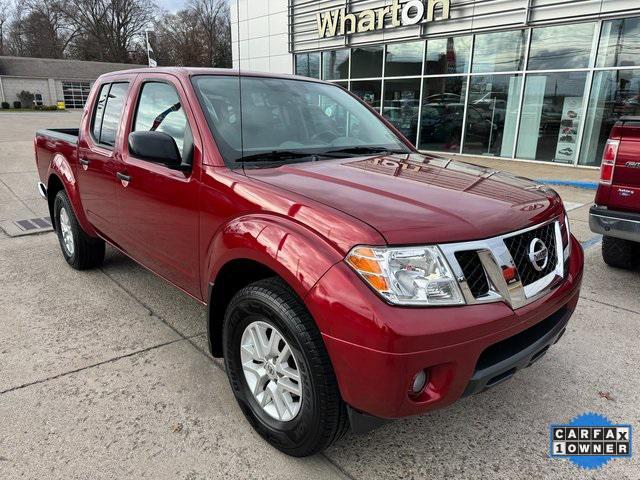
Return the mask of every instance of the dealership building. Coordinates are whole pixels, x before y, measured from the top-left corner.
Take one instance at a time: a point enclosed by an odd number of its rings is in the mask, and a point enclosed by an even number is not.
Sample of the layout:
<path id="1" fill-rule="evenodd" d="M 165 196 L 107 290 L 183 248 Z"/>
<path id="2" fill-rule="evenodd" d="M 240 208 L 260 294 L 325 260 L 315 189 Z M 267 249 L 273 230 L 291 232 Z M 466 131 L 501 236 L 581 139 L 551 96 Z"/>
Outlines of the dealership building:
<path id="1" fill-rule="evenodd" d="M 141 67 L 145 65 L 135 65 L 75 60 L 22 57 L 0 56 L 0 101 L 11 104 L 15 101 L 19 101 L 18 94 L 24 90 L 34 94 L 34 103 L 37 105 L 52 106 L 64 101 L 66 108 L 83 108 L 89 94 L 91 86 L 100 75 L 113 71 Z"/>
<path id="2" fill-rule="evenodd" d="M 231 0 L 234 67 L 241 69 L 304 75 L 333 82 L 353 92 L 384 115 L 421 150 L 558 163 L 597 168 L 610 130 L 619 117 L 640 114 L 640 0 Z"/>

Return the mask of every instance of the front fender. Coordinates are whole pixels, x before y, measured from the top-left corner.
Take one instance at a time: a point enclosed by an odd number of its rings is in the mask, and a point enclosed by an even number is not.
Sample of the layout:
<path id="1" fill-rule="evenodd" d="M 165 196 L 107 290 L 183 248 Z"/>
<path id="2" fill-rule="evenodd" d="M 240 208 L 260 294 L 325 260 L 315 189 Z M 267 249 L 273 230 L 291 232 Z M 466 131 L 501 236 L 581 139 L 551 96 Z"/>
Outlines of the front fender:
<path id="1" fill-rule="evenodd" d="M 57 153 L 52 159 L 47 170 L 47 191 L 52 192 L 53 183 L 57 181 L 61 183 L 70 201 L 74 213 L 81 227 L 88 235 L 93 236 L 97 235 L 87 218 L 84 210 L 82 206 L 76 177 L 69 161 L 64 155 Z M 49 198 L 52 222 L 54 221 L 53 212 L 53 198 Z"/>
<path id="2" fill-rule="evenodd" d="M 275 272 L 302 298 L 316 283 L 331 266 L 342 260 L 342 255 L 324 240 L 302 225 L 285 217 L 260 214 L 262 215 L 248 215 L 234 219 L 219 229 L 209 245 L 206 254 L 207 261 L 203 278 L 206 282 L 203 286 L 203 292 L 207 291 L 209 283 L 214 282 L 222 267 L 229 262 L 238 259 L 248 259 L 262 264 Z"/>

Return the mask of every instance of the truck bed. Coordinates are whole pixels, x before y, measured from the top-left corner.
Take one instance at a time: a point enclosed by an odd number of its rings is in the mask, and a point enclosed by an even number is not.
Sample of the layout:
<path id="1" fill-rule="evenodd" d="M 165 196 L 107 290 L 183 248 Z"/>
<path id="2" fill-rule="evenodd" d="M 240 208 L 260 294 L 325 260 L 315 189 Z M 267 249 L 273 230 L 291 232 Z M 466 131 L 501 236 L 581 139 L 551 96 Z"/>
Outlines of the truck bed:
<path id="1" fill-rule="evenodd" d="M 43 129 L 37 130 L 34 144 L 36 161 L 39 177 L 43 183 L 47 184 L 49 167 L 55 156 L 59 154 L 63 156 L 73 168 L 77 165 L 77 148 L 79 128 L 64 128 L 62 129 Z"/>

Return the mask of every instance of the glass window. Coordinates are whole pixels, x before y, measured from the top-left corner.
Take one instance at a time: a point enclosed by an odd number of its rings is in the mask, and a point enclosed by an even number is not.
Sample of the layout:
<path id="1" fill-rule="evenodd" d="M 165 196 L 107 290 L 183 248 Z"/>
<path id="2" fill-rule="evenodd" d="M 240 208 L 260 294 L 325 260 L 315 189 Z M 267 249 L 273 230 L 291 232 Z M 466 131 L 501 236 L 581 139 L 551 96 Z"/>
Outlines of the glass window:
<path id="1" fill-rule="evenodd" d="M 382 76 L 383 50 L 383 46 L 372 46 L 370 47 L 360 47 L 352 49 L 351 66 L 351 78 L 376 78 Z"/>
<path id="2" fill-rule="evenodd" d="M 352 81 L 350 90 L 356 95 L 372 107 L 378 110 L 380 109 L 381 101 L 381 94 L 382 80 L 365 81 Z"/>
<path id="3" fill-rule="evenodd" d="M 612 127 L 621 116 L 640 116 L 640 69 L 635 70 L 603 71 L 595 72 L 588 107 L 579 164 L 583 165 L 594 166 L 600 165 L 605 145 Z"/>
<path id="4" fill-rule="evenodd" d="M 579 139 L 578 134 L 580 125 L 583 119 L 583 96 L 587 72 L 567 72 L 563 73 L 537 74 L 527 75 L 517 151 L 517 158 L 541 160 L 568 163 L 574 163 Z"/>
<path id="5" fill-rule="evenodd" d="M 320 78 L 320 52 L 315 52 L 311 53 L 296 54 L 295 59 L 296 75 L 300 75 L 313 78 Z"/>
<path id="6" fill-rule="evenodd" d="M 327 51 L 322 53 L 322 64 L 323 78 L 324 80 L 347 79 L 349 75 L 349 50 L 343 49 L 345 50 L 337 50 Z"/>
<path id="7" fill-rule="evenodd" d="M 181 155 L 183 154 L 183 150 L 187 121 L 177 93 L 174 87 L 166 83 L 150 82 L 144 84 L 140 96 L 136 113 L 133 131 L 156 131 L 163 132 L 171 136 L 175 141 Z"/>
<path id="8" fill-rule="evenodd" d="M 425 74 L 438 74 L 467 73 L 470 58 L 471 36 L 466 36 L 462 37 L 451 37 L 438 39 L 428 40 L 426 50 Z"/>
<path id="9" fill-rule="evenodd" d="M 629 66 L 640 66 L 640 17 L 628 18 L 603 22 L 598 54 L 597 67 Z"/>
<path id="10" fill-rule="evenodd" d="M 102 120 L 107 97 L 107 94 L 111 84 L 105 84 L 101 86 L 95 108 L 94 115 L 92 122 L 92 134 L 95 140 L 98 142 L 100 141 L 100 131 L 102 124 Z"/>
<path id="11" fill-rule="evenodd" d="M 587 68 L 589 64 L 595 24 L 591 23 L 566 25 L 532 29 L 531 47 L 529 57 L 529 70 L 544 70 L 578 68 Z"/>
<path id="12" fill-rule="evenodd" d="M 458 152 L 460 148 L 463 124 L 467 76 L 454 77 L 424 78 L 419 148 L 424 150 L 447 151 Z"/>
<path id="13" fill-rule="evenodd" d="M 226 162 L 232 167 L 238 167 L 237 160 L 243 158 L 248 161 L 252 158 L 258 161 L 273 158 L 275 162 L 289 163 L 309 160 L 315 157 L 324 161 L 323 153 L 335 155 L 336 151 L 351 148 L 359 150 L 366 147 L 395 151 L 407 151 L 406 147 L 384 123 L 350 94 L 337 86 L 314 82 L 278 78 L 242 77 L 242 120 L 241 125 L 238 106 L 240 86 L 237 78 L 221 76 L 201 76 L 193 77 L 194 87 L 210 128 Z M 278 160 L 278 151 L 283 151 L 287 154 Z"/>
<path id="14" fill-rule="evenodd" d="M 100 143 L 110 146 L 114 146 L 116 137 L 121 120 L 123 107 L 126 99 L 128 88 L 128 83 L 113 83 L 109 91 L 103 115 L 102 124 L 99 140 Z"/>
<path id="15" fill-rule="evenodd" d="M 407 139 L 414 144 L 416 143 L 420 93 L 420 79 L 395 80 L 385 80 L 383 114 Z"/>
<path id="16" fill-rule="evenodd" d="M 505 157 L 511 157 L 513 153 L 514 140 L 522 77 L 518 75 L 480 75 L 471 77 L 469 95 L 463 153 L 482 155 L 491 155 Z"/>
<path id="17" fill-rule="evenodd" d="M 483 34 L 476 36 L 474 50 L 472 71 L 475 73 L 517 71 L 522 69 L 524 47 L 526 39 L 526 35 L 524 30 L 511 31 Z"/>
<path id="18" fill-rule="evenodd" d="M 385 76 L 389 77 L 394 76 L 409 76 L 420 75 L 422 70 L 422 64 L 424 45 L 422 40 L 417 42 L 391 44 L 387 46 L 385 72 Z"/>

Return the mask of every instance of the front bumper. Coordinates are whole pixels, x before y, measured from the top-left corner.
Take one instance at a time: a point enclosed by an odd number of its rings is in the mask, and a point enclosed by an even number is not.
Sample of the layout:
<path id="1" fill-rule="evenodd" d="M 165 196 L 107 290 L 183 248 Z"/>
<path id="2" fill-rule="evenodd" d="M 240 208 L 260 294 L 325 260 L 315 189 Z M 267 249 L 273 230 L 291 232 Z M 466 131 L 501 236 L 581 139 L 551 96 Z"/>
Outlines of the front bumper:
<path id="1" fill-rule="evenodd" d="M 583 268 L 583 252 L 578 242 L 572 237 L 572 250 L 567 275 L 562 284 L 546 296 L 514 311 L 503 302 L 458 307 L 424 308 L 400 308 L 384 303 L 364 285 L 345 264 L 337 264 L 319 281 L 306 298 L 306 303 L 321 331 L 337 377 L 343 399 L 354 409 L 372 416 L 390 419 L 418 414 L 451 404 L 463 396 L 478 392 L 502 382 L 518 370 L 536 361 L 558 340 L 577 304 Z M 408 393 L 415 374 L 423 369 L 429 370 L 429 382 L 424 392 L 415 399 Z"/>
<path id="2" fill-rule="evenodd" d="M 612 211 L 600 206 L 593 206 L 590 210 L 589 221 L 591 232 L 598 233 L 607 236 L 631 241 L 640 243 L 640 213 Z"/>

